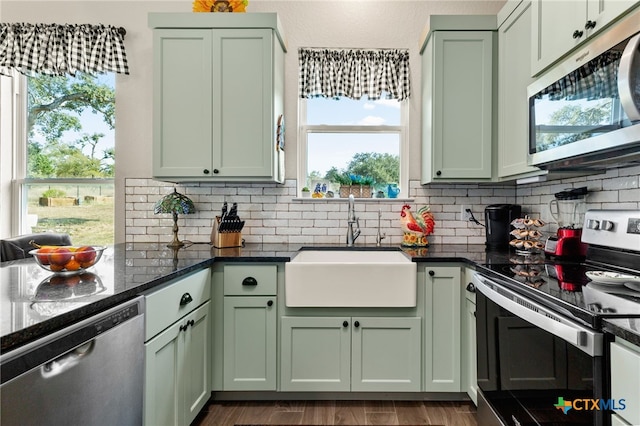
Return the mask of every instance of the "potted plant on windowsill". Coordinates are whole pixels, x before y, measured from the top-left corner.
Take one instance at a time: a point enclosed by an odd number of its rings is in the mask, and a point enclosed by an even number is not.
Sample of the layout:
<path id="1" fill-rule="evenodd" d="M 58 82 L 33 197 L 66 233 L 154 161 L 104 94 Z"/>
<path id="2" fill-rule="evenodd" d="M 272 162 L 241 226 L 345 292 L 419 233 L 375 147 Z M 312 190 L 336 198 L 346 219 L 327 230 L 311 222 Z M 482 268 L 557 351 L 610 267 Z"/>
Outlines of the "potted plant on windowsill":
<path id="1" fill-rule="evenodd" d="M 305 198 L 309 198 L 311 194 L 310 189 L 306 186 L 302 188 L 301 193 L 302 197 Z"/>
<path id="2" fill-rule="evenodd" d="M 371 198 L 373 183 L 374 185 L 374 179 L 370 177 L 351 174 L 345 172 L 334 176 L 334 182 L 340 185 L 339 193 L 341 198 L 346 198 L 351 194 L 358 198 Z"/>

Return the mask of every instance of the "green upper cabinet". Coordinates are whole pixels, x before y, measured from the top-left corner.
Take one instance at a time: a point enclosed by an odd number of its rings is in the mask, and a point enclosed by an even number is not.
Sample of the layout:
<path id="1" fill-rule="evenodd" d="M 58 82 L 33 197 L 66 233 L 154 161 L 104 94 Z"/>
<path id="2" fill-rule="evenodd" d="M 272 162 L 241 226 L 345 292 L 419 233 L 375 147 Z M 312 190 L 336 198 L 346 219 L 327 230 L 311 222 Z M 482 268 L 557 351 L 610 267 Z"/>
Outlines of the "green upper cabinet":
<path id="1" fill-rule="evenodd" d="M 459 16 L 431 16 L 430 29 L 421 51 L 422 61 L 422 183 L 468 181 L 479 182 L 492 180 L 492 158 L 495 120 L 494 73 L 496 34 L 496 16 Z"/>
<path id="2" fill-rule="evenodd" d="M 153 177 L 169 181 L 209 181 L 282 182 L 284 178 L 284 152 L 276 147 L 276 134 L 279 119 L 283 113 L 285 47 L 277 14 L 218 14 L 152 13 L 149 17 L 149 24 L 154 30 L 154 106 Z"/>
<path id="3" fill-rule="evenodd" d="M 531 74 L 536 75 L 540 73 L 574 48 L 605 27 L 638 2 L 634 0 L 533 0 L 532 5 L 532 51 Z"/>
<path id="4" fill-rule="evenodd" d="M 543 173 L 539 168 L 527 165 L 529 133 L 529 116 L 527 92 L 527 86 L 534 81 L 531 75 L 531 55 L 530 51 L 532 2 L 528 0 L 523 1 L 515 0 L 508 2 L 498 15 L 499 21 L 498 38 L 499 42 L 498 67 L 498 135 L 497 175 L 499 179 L 511 179 L 515 177 L 524 177 Z M 514 11 L 513 3 L 519 4 Z"/>

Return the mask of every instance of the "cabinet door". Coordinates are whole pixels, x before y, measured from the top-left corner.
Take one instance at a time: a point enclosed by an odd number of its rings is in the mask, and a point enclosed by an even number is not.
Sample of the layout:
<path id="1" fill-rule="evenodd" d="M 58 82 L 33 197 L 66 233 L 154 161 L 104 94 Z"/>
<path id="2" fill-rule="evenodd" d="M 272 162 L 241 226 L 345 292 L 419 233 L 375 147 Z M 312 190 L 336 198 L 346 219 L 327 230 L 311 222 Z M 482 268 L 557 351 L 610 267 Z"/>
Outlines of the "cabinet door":
<path id="1" fill-rule="evenodd" d="M 584 30 L 584 26 L 587 20 L 587 5 L 586 0 L 537 0 L 532 2 L 532 43 L 531 50 L 532 56 L 531 63 L 532 69 L 531 74 L 535 76 L 587 38 Z M 581 31 L 582 35 L 578 36 Z"/>
<path id="2" fill-rule="evenodd" d="M 638 4 L 638 0 L 587 0 L 587 19 L 595 23 L 595 27 L 591 29 L 585 27 L 586 29 L 586 33 L 589 37 L 593 33 L 598 31 L 621 15 L 627 10 Z"/>
<path id="3" fill-rule="evenodd" d="M 179 359 L 179 374 L 178 378 L 181 383 L 182 395 L 182 403 L 183 419 L 181 423 L 186 425 L 190 424 L 207 402 L 211 395 L 210 376 L 210 366 L 211 362 L 210 351 L 210 324 L 209 320 L 210 302 L 206 303 L 185 317 L 184 323 L 189 325 L 184 330 L 184 343 L 182 347 L 182 353 Z"/>
<path id="4" fill-rule="evenodd" d="M 277 314 L 275 297 L 224 297 L 224 390 L 276 390 L 276 328 Z"/>
<path id="5" fill-rule="evenodd" d="M 461 269 L 457 267 L 432 267 L 426 266 L 425 299 L 425 391 L 461 392 L 461 367 L 460 346 L 461 328 L 460 324 L 461 288 Z"/>
<path id="6" fill-rule="evenodd" d="M 433 152 L 433 179 L 441 181 L 452 179 L 489 179 L 493 176 L 491 168 L 493 128 L 493 55 L 494 33 L 490 31 L 436 31 L 433 35 L 433 85 L 432 89 L 433 115 L 433 147 L 422 147 Z"/>
<path id="7" fill-rule="evenodd" d="M 465 389 L 472 401 L 477 405 L 477 370 L 476 361 L 477 357 L 476 352 L 476 320 L 475 311 L 476 305 L 469 299 L 465 297 L 464 302 L 465 306 L 464 311 L 465 316 L 464 325 L 464 333 L 465 338 L 463 342 L 466 346 L 463 352 L 465 359 L 463 364 Z"/>
<path id="8" fill-rule="evenodd" d="M 640 348 L 627 342 L 618 339 L 610 345 L 611 355 L 611 398 L 616 400 L 625 399 L 626 408 L 616 413 L 631 424 L 636 425 L 640 424 Z"/>
<path id="9" fill-rule="evenodd" d="M 144 424 L 148 426 L 154 426 L 177 425 L 182 423 L 182 416 L 179 406 L 179 402 L 182 398 L 178 381 L 179 372 L 178 368 L 183 334 L 181 329 L 183 322 L 177 322 L 145 344 L 145 367 Z"/>
<path id="10" fill-rule="evenodd" d="M 539 171 L 537 167 L 527 165 L 529 137 L 529 116 L 527 92 L 527 86 L 534 81 L 531 77 L 531 55 L 530 51 L 531 27 L 531 1 L 524 1 L 499 28 L 499 58 L 498 111 L 498 177 L 507 177 Z"/>
<path id="11" fill-rule="evenodd" d="M 217 177 L 224 178 L 245 177 L 270 178 L 272 174 L 275 151 L 275 137 L 271 129 L 274 124 L 273 113 L 273 32 L 268 29 L 215 29 L 213 42 L 214 68 L 213 94 L 214 140 L 213 165 Z"/>
<path id="12" fill-rule="evenodd" d="M 351 317 L 290 317 L 284 316 L 281 321 L 281 391 L 350 391 L 351 337 Z"/>
<path id="13" fill-rule="evenodd" d="M 368 317 L 358 318 L 354 317 L 352 321 L 352 354 L 351 377 L 351 391 L 412 392 L 418 392 L 421 388 L 421 318 L 374 318 Z"/>
<path id="14" fill-rule="evenodd" d="M 154 70 L 153 83 L 154 87 L 153 128 L 153 177 L 210 177 L 212 152 L 212 115 L 213 111 L 212 84 L 212 30 L 200 29 L 166 30 L 158 29 L 153 31 L 154 43 Z"/>

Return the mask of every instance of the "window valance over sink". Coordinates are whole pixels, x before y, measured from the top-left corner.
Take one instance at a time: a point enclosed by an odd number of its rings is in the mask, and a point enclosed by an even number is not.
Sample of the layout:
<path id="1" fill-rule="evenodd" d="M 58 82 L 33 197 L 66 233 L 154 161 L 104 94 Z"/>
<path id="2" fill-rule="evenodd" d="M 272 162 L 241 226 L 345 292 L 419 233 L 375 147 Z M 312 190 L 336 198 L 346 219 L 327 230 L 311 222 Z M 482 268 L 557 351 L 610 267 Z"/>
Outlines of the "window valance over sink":
<path id="1" fill-rule="evenodd" d="M 410 78 L 409 55 L 408 50 L 387 49 L 341 49 L 299 48 L 299 98 L 326 97 L 330 98 L 347 97 L 353 99 L 359 99 L 365 95 L 372 100 L 381 99 L 383 92 L 386 98 L 401 100 L 408 99 L 410 95 Z"/>

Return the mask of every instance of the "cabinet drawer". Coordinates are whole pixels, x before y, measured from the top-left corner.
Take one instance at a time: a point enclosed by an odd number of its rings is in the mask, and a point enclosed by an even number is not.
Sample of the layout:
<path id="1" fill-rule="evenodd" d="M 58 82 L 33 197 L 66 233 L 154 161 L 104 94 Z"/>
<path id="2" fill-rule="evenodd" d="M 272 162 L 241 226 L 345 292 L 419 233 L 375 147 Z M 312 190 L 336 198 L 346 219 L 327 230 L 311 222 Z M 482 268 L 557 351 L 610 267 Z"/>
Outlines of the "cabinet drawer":
<path id="1" fill-rule="evenodd" d="M 277 265 L 224 265 L 224 295 L 276 295 L 277 289 Z"/>
<path id="2" fill-rule="evenodd" d="M 182 278 L 176 279 L 161 289 L 150 293 L 146 295 L 146 314 L 145 341 L 149 339 L 166 328 L 174 322 L 200 305 L 210 299 L 210 271 L 208 268 Z"/>
<path id="3" fill-rule="evenodd" d="M 640 348 L 633 345 L 620 339 L 616 338 L 615 342 L 611 343 L 610 349 L 611 353 L 611 397 L 615 400 L 624 399 L 626 406 L 624 410 L 615 412 L 632 425 L 640 425 L 640 398 L 637 391 L 640 387 Z"/>

